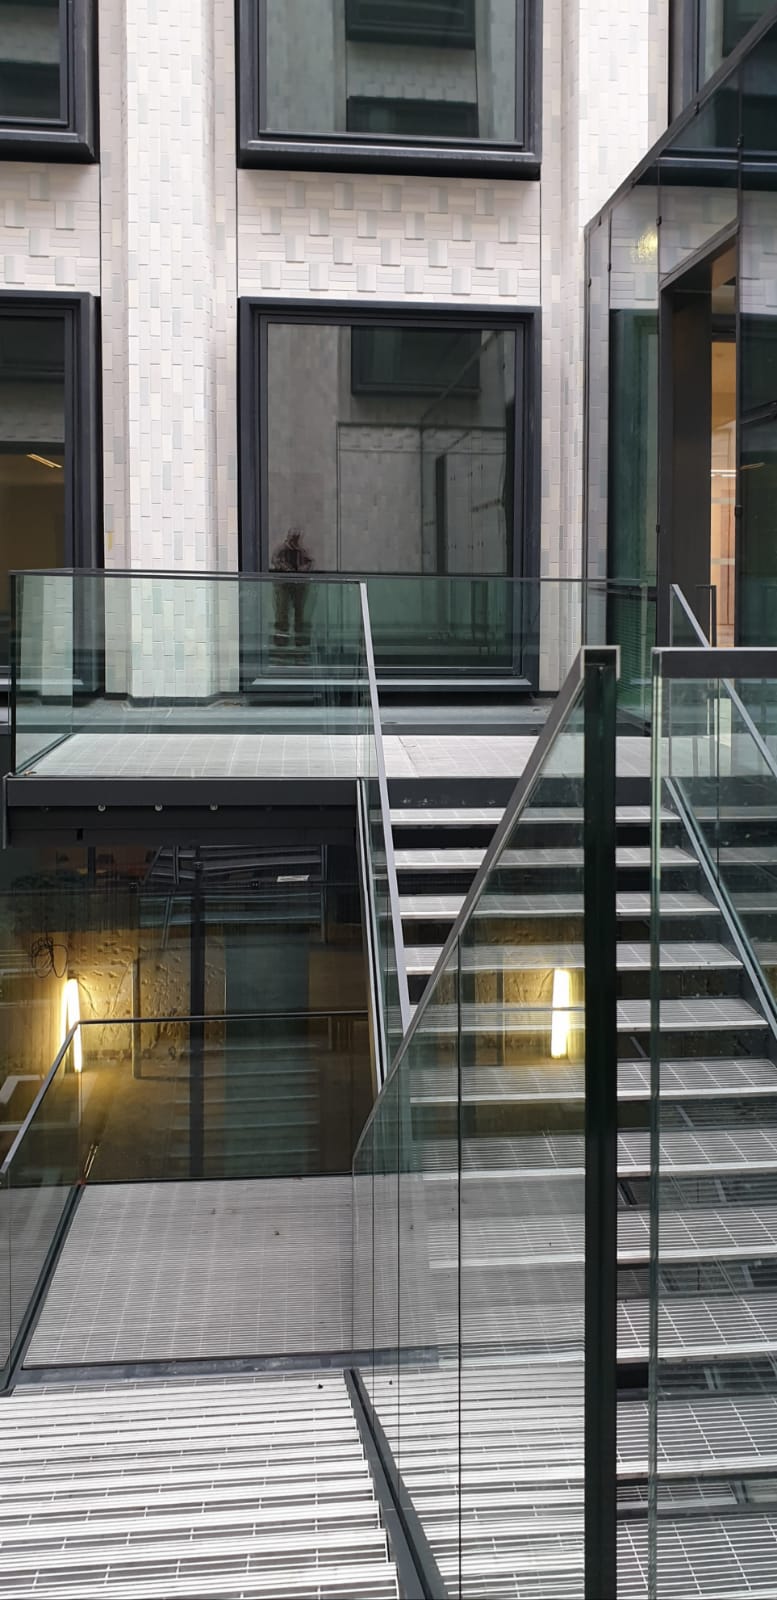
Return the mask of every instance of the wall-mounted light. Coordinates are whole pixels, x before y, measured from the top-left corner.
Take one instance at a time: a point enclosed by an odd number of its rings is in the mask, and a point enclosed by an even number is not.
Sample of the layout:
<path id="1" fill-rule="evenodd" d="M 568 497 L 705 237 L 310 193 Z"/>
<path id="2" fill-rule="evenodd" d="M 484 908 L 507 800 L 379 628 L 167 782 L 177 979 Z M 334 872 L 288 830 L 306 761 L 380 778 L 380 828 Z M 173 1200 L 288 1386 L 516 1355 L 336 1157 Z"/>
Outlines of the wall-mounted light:
<path id="1" fill-rule="evenodd" d="M 553 976 L 551 1033 L 550 1052 L 552 1059 L 562 1059 L 568 1057 L 571 1026 L 570 1012 L 571 988 L 571 976 L 568 970 L 556 969 Z"/>
<path id="2" fill-rule="evenodd" d="M 81 1020 L 79 987 L 77 978 L 72 977 L 66 980 L 63 991 L 62 1010 L 62 1030 L 64 1039 L 72 1028 L 76 1029 L 72 1041 L 73 1063 L 74 1070 L 79 1074 L 82 1070 L 82 1044 L 79 1024 Z"/>
<path id="3" fill-rule="evenodd" d="M 27 458 L 43 466 L 53 470 L 63 470 L 63 464 L 37 454 L 28 452 Z"/>

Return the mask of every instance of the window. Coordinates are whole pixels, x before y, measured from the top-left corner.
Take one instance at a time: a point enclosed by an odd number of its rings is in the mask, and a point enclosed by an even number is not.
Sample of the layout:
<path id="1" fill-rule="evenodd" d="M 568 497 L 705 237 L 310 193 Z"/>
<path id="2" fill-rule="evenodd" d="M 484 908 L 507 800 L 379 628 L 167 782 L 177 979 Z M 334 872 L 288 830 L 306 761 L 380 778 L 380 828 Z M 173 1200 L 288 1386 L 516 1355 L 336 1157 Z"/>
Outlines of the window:
<path id="1" fill-rule="evenodd" d="M 6 667 L 9 659 L 10 570 L 97 564 L 100 557 L 98 530 L 98 464 L 100 460 L 96 390 L 96 303 L 89 296 L 39 297 L 23 294 L 0 296 L 0 668 Z"/>
<path id="2" fill-rule="evenodd" d="M 246 164 L 433 171 L 442 165 L 458 171 L 513 170 L 534 177 L 539 166 L 540 0 L 239 0 L 239 99 L 240 159 Z"/>
<path id="3" fill-rule="evenodd" d="M 249 300 L 241 306 L 242 557 L 244 569 L 267 569 L 289 530 L 297 530 L 317 571 L 348 573 L 532 575 L 534 554 L 529 548 L 527 503 L 534 489 L 534 457 L 529 444 L 532 409 L 527 400 L 534 347 L 534 320 L 493 316 L 480 323 L 462 314 L 346 314 L 334 321 L 330 309 L 272 308 Z"/>
<path id="4" fill-rule="evenodd" d="M 0 0 L 0 156 L 27 160 L 39 156 L 70 161 L 96 159 L 96 142 L 94 122 L 94 0 Z"/>
<path id="5" fill-rule="evenodd" d="M 771 8 L 774 0 L 673 0 L 672 11 L 671 114 L 675 117 L 694 98 L 745 36 Z"/>

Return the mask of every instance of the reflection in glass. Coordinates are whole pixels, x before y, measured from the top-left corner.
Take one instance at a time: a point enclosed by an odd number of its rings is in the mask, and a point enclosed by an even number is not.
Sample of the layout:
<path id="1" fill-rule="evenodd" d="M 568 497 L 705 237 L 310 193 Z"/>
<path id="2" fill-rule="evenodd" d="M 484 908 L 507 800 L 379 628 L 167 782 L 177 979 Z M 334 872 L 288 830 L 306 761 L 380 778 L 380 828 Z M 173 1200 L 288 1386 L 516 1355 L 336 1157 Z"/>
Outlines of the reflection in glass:
<path id="1" fill-rule="evenodd" d="M 701 83 L 706 82 L 745 35 L 768 10 L 771 0 L 704 0 L 701 7 L 699 60 Z"/>
<path id="2" fill-rule="evenodd" d="M 0 663 L 9 661 L 8 635 L 10 606 L 8 571 L 20 568 L 62 567 L 65 563 L 64 344 L 64 318 L 9 317 L 0 319 Z"/>
<path id="3" fill-rule="evenodd" d="M 522 30 L 515 0 L 363 0 L 348 0 L 344 7 L 329 0 L 267 0 L 265 55 L 266 107 L 263 127 L 281 134 L 351 134 L 433 140 L 459 139 L 511 143 L 516 141 L 517 53 Z"/>
<path id="4" fill-rule="evenodd" d="M 712 353 L 711 515 L 710 534 L 710 581 L 717 591 L 717 642 L 721 647 L 735 644 L 735 606 L 736 490 L 736 346 L 733 339 L 713 338 Z M 734 287 L 726 285 L 726 291 L 730 290 L 733 311 Z M 713 316 L 716 297 L 713 293 Z"/>
<path id="5" fill-rule="evenodd" d="M 0 120 L 57 120 L 61 115 L 60 0 L 0 0 Z"/>
<path id="6" fill-rule="evenodd" d="M 445 328 L 304 326 L 271 324 L 268 329 L 268 472 L 269 546 L 273 552 L 291 529 L 299 529 L 316 571 L 504 574 L 510 570 L 512 549 L 516 358 L 520 331 Z"/>
<path id="7" fill-rule="evenodd" d="M 740 642 L 748 644 L 773 644 L 777 639 L 777 400 L 777 268 L 772 242 L 777 221 L 777 195 L 751 190 L 743 193 L 742 210 L 740 304 L 740 364 L 741 386 L 740 448 L 741 452 L 739 546 Z"/>

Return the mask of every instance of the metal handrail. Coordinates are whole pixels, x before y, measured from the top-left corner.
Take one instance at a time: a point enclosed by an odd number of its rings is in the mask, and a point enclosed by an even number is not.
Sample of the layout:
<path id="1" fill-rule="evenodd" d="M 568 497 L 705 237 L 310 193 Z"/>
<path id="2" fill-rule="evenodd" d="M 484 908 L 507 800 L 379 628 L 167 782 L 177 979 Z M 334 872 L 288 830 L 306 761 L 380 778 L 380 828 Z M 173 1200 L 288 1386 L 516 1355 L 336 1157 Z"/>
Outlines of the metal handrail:
<path id="1" fill-rule="evenodd" d="M 411 1013 L 404 947 L 404 940 L 399 902 L 398 882 L 394 852 L 387 778 L 386 774 L 377 679 L 375 667 L 369 607 L 366 583 L 359 585 L 364 631 L 364 640 L 377 768 L 377 776 L 384 841 L 391 921 L 397 966 L 396 974 L 402 1031 L 405 1036 L 410 1025 Z"/>
<path id="2" fill-rule="evenodd" d="M 380 970 L 380 936 L 369 835 L 369 806 L 365 780 L 360 779 L 357 785 L 357 837 L 365 946 L 366 952 L 376 1086 L 379 1094 L 388 1073 L 388 1035 Z"/>
<path id="3" fill-rule="evenodd" d="M 671 584 L 671 594 L 678 602 L 699 642 L 700 646 L 706 649 L 712 648 L 710 640 L 704 633 L 698 620 L 679 585 Z M 670 608 L 670 645 L 674 647 L 674 640 L 671 636 L 673 631 L 672 626 L 672 614 Z"/>
<path id="4" fill-rule="evenodd" d="M 497 828 L 486 851 L 481 864 L 450 932 L 390 1069 L 387 1083 L 395 1076 L 431 1004 L 437 982 L 447 967 L 449 958 L 474 910 L 495 861 L 528 803 L 541 776 L 546 758 L 563 727 L 572 708 L 582 691 L 585 662 L 589 652 L 601 657 L 601 647 L 584 647 L 579 652 L 560 690 Z M 378 1100 L 372 1110 L 356 1148 L 355 1161 L 382 1103 Z"/>
<path id="5" fill-rule="evenodd" d="M 0 1167 L 0 1181 L 5 1177 L 12 1164 L 13 1160 L 41 1105 L 81 1024 L 77 1021 L 68 1031 L 60 1049 L 13 1141 Z"/>

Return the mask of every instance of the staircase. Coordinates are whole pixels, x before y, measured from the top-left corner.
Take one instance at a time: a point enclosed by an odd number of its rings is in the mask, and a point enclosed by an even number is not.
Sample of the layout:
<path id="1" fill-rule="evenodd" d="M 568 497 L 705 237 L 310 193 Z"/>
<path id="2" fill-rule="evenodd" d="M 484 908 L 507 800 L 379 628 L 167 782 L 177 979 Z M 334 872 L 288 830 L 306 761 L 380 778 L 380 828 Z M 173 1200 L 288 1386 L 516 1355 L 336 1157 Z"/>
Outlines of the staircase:
<path id="1" fill-rule="evenodd" d="M 532 1006 L 551 1007 L 547 978 L 556 969 L 582 974 L 581 819 L 574 788 L 559 780 L 528 808 L 483 896 L 462 955 L 460 993 L 447 1002 L 444 979 L 424 1017 L 429 1047 L 416 1053 L 410 1081 L 415 1170 L 423 1174 L 423 1219 L 438 1349 L 460 1352 L 463 1454 L 459 1462 L 457 1403 L 448 1370 L 404 1367 L 401 1424 L 380 1371 L 370 1381 L 376 1408 L 401 1443 L 400 1467 L 443 1575 L 454 1588 L 459 1573 L 453 1488 L 460 1468 L 462 1499 L 462 1580 L 472 1596 L 578 1597 L 582 1543 L 583 1139 L 584 1070 L 580 1052 L 553 1060 Z M 661 1203 L 659 1297 L 660 1592 L 663 1597 L 773 1595 L 777 1560 L 777 1514 L 757 1476 L 777 1470 L 777 1416 L 773 1364 L 777 1359 L 777 1075 L 773 1036 L 679 817 L 668 810 L 662 818 L 661 1075 Z M 619 1103 L 619 1595 L 643 1597 L 647 1581 L 650 1095 L 650 816 L 632 791 L 617 813 Z M 430 808 L 397 808 L 392 817 L 411 999 L 419 1001 L 500 816 L 498 808 Z M 732 816 L 724 847 L 741 866 L 742 894 L 752 908 L 767 893 L 770 817 L 760 839 L 747 819 Z M 765 941 L 772 907 L 764 905 L 762 960 L 774 951 Z M 462 1026 L 461 1061 L 444 1046 Z M 461 1209 L 455 1202 L 461 1133 Z"/>
<path id="2" fill-rule="evenodd" d="M 339 1374 L 131 1383 L 16 1390 L 0 1409 L 0 1594 L 7 1600 L 84 1600 L 107 1594 L 114 1600 L 275 1600 L 281 1595 L 303 1600 L 390 1600 L 399 1595 L 397 1577 L 345 1381 Z"/>

